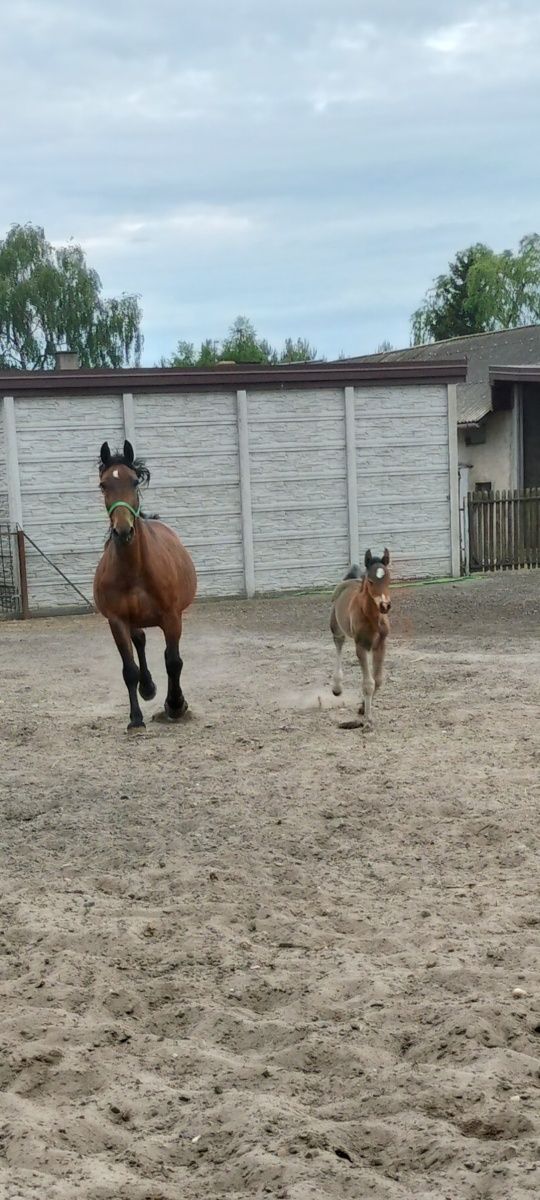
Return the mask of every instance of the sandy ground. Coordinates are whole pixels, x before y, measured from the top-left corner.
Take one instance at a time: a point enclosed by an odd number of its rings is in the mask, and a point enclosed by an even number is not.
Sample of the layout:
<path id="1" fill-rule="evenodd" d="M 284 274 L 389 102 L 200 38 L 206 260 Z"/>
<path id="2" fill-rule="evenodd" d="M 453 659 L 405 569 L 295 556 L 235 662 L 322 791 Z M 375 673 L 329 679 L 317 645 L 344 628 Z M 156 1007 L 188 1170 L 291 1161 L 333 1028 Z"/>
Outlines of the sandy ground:
<path id="1" fill-rule="evenodd" d="M 353 714 L 358 680 L 351 653 L 341 706 L 328 695 L 333 652 L 326 631 L 328 600 L 317 597 L 197 605 L 186 624 L 184 684 L 195 717 L 178 729 L 149 724 L 146 736 L 128 736 L 126 695 L 108 629 L 97 617 L 0 625 L 0 807 L 2 839 L 0 961 L 0 1195 L 7 1200 L 196 1200 L 238 1197 L 452 1200 L 486 1197 L 530 1200 L 540 1185 L 540 922 L 538 852 L 540 653 L 540 572 L 396 593 L 388 676 L 373 735 L 339 730 L 338 720 Z M 159 635 L 150 637 L 150 657 L 163 692 L 165 679 Z"/>

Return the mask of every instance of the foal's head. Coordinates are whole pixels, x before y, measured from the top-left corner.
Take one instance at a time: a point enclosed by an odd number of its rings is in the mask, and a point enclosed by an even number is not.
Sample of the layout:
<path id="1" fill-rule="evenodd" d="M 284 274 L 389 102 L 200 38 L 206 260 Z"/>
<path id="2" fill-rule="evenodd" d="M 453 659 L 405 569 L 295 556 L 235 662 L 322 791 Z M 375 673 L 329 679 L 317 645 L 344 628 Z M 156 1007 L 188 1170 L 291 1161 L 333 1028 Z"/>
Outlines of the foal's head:
<path id="1" fill-rule="evenodd" d="M 99 468 L 100 485 L 111 524 L 111 535 L 120 542 L 126 544 L 132 540 L 135 528 L 135 522 L 140 513 L 139 487 L 149 482 L 150 473 L 140 460 L 135 459 L 133 447 L 127 439 L 124 444 L 123 453 L 111 453 L 108 443 L 104 442 L 101 448 Z"/>
<path id="2" fill-rule="evenodd" d="M 381 614 L 386 614 L 390 611 L 391 605 L 389 592 L 390 576 L 388 568 L 390 561 L 389 551 L 385 547 L 381 558 L 373 557 L 370 550 L 366 550 L 365 559 L 366 574 L 364 581 L 364 587 L 376 605 Z"/>

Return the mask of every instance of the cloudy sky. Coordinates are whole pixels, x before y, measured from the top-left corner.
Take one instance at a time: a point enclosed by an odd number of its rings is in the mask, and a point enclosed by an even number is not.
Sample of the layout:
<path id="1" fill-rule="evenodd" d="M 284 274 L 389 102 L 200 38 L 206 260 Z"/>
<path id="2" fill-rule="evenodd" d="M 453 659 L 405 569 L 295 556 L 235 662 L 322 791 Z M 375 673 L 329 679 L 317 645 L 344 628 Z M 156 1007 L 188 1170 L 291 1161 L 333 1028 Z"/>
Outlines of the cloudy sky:
<path id="1" fill-rule="evenodd" d="M 410 316 L 430 282 L 458 248 L 481 239 L 499 249 L 515 245 L 523 233 L 540 230 L 540 4 L 535 0 L 479 4 L 463 0 L 203 0 L 3 0 L 0 28 L 2 75 L 0 234 L 14 221 L 41 223 L 53 242 L 74 238 L 83 244 L 108 293 L 136 291 L 143 299 L 146 364 L 152 364 L 181 338 L 219 337 L 238 312 L 251 316 L 260 332 L 277 343 L 287 335 L 308 337 L 325 356 L 371 352 L 383 338 L 408 345 Z"/>

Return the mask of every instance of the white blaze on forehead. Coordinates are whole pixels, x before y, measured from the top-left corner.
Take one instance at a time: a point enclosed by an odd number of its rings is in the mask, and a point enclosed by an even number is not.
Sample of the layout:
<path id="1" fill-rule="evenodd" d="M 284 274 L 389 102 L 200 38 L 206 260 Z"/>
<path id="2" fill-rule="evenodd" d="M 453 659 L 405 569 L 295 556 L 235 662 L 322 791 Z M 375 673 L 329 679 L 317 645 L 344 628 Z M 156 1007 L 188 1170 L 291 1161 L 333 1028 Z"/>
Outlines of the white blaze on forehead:
<path id="1" fill-rule="evenodd" d="M 376 576 L 379 580 L 380 579 L 384 578 L 385 574 L 385 570 L 384 567 L 380 566 L 376 569 Z"/>
<path id="2" fill-rule="evenodd" d="M 113 472 L 113 477 L 116 479 L 120 478 L 119 477 L 119 471 L 116 469 L 114 469 Z"/>

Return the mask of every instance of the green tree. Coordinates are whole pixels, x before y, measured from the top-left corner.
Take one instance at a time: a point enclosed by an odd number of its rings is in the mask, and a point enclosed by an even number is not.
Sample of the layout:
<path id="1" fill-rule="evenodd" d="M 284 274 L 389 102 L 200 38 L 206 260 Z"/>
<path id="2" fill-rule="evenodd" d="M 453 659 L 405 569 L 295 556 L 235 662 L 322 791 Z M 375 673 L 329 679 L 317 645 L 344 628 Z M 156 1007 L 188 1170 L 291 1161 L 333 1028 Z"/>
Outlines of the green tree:
<path id="1" fill-rule="evenodd" d="M 100 276 L 88 266 L 83 249 L 74 242 L 56 249 L 49 243 L 42 228 L 28 224 L 12 226 L 4 239 L 0 241 L 0 366 L 27 369 L 40 369 L 54 365 L 55 350 L 63 343 L 78 353 L 82 365 L 92 367 L 106 366 L 117 367 L 139 362 L 142 347 L 141 312 L 137 296 L 124 294 L 114 298 L 103 298 Z"/>
<path id="2" fill-rule="evenodd" d="M 199 354 L 196 356 L 194 366 L 210 366 L 215 364 L 221 356 L 219 350 L 219 344 L 215 341 L 211 339 L 206 339 L 201 344 Z"/>
<path id="3" fill-rule="evenodd" d="M 193 343 L 180 340 L 173 355 L 168 359 L 161 359 L 161 365 L 179 368 L 199 367 L 213 365 L 222 360 L 245 363 L 273 364 L 316 360 L 317 356 L 316 349 L 305 339 L 299 338 L 295 340 L 287 337 L 281 350 L 275 349 L 266 339 L 259 337 L 253 323 L 245 316 L 238 316 L 222 341 L 205 340 L 197 351 Z"/>
<path id="4" fill-rule="evenodd" d="M 282 363 L 287 363 L 313 361 L 317 358 L 317 352 L 307 339 L 301 338 L 297 338 L 295 342 L 290 338 L 286 338 L 278 359 Z"/>
<path id="5" fill-rule="evenodd" d="M 521 238 L 517 254 L 507 250 L 499 254 L 489 251 L 483 257 L 476 260 L 469 274 L 469 290 L 471 301 L 483 329 L 490 330 L 515 327 L 538 322 L 540 318 L 540 235 L 532 234 Z"/>
<path id="6" fill-rule="evenodd" d="M 259 338 L 252 322 L 246 317 L 238 316 L 233 323 L 227 335 L 221 345 L 220 358 L 238 363 L 268 363 L 275 360 L 275 354 L 267 340 Z"/>
<path id="7" fill-rule="evenodd" d="M 160 365 L 164 367 L 169 366 L 182 367 L 189 368 L 197 365 L 197 354 L 194 343 L 184 340 L 180 340 L 177 345 L 174 357 L 174 362 L 162 358 Z"/>
<path id="8" fill-rule="evenodd" d="M 476 261 L 483 259 L 486 253 L 490 253 L 489 248 L 479 243 L 457 253 L 446 274 L 438 276 L 422 303 L 412 316 L 412 340 L 415 345 L 479 332 L 478 319 L 469 293 L 470 273 Z"/>
<path id="9" fill-rule="evenodd" d="M 391 342 L 387 339 L 383 339 L 383 341 L 378 345 L 377 349 L 377 353 L 386 353 L 390 352 L 395 349 Z"/>
<path id="10" fill-rule="evenodd" d="M 534 323 L 540 320 L 540 236 L 532 233 L 521 239 L 517 252 L 507 251 L 497 253 L 483 243 L 478 243 L 457 253 L 446 274 L 439 276 L 411 320 L 412 340 L 416 344 Z"/>

